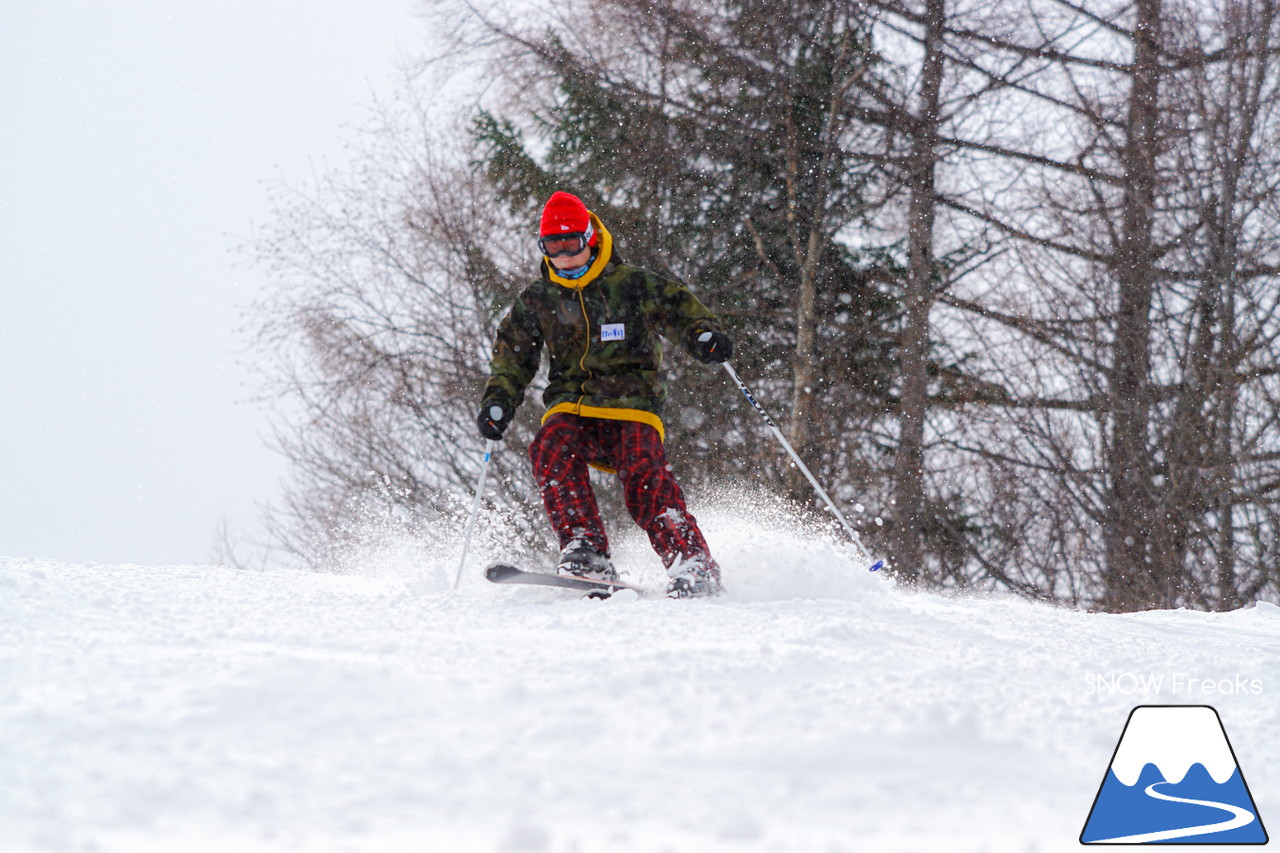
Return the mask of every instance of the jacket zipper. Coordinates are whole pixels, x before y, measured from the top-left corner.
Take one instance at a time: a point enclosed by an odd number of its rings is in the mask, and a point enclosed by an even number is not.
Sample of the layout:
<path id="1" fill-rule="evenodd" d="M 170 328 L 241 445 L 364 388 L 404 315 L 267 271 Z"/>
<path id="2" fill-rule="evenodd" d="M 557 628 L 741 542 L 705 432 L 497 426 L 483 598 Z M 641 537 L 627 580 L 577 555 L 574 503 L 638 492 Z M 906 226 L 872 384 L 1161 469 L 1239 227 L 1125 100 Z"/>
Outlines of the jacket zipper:
<path id="1" fill-rule="evenodd" d="M 589 316 L 586 307 L 584 294 L 585 286 L 576 288 L 585 324 L 585 343 L 584 350 L 579 362 L 581 370 L 587 374 L 588 380 L 593 379 L 593 372 L 585 366 L 585 359 L 589 355 L 591 340 L 591 326 Z M 584 392 L 578 399 L 578 404 L 579 416 L 586 396 Z"/>

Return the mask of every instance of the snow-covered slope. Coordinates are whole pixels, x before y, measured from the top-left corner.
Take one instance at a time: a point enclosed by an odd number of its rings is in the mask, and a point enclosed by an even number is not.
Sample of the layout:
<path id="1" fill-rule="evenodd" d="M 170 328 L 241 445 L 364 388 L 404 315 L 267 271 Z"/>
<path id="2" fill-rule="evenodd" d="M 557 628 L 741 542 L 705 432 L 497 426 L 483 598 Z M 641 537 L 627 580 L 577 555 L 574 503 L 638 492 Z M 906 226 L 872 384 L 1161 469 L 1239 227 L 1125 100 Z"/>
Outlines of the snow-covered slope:
<path id="1" fill-rule="evenodd" d="M 431 560 L 410 547 L 386 548 L 351 559 L 362 574 L 251 573 L 221 568 L 61 565 L 29 559 L 0 559 L 0 851 L 578 851 L 1072 851 L 1131 707 L 1144 703 L 1216 705 L 1265 823 L 1280 827 L 1280 608 L 1265 604 L 1230 614 L 1171 612 L 1118 616 L 1081 614 L 1009 598 L 947 598 L 901 591 L 809 533 L 709 512 L 703 520 L 732 592 L 718 601 L 618 600 L 586 603 L 553 590 L 491 587 L 477 578 L 484 547 L 460 592 L 449 591 L 456 552 Z M 617 549 L 642 582 L 658 580 L 642 542 L 632 537 Z"/>

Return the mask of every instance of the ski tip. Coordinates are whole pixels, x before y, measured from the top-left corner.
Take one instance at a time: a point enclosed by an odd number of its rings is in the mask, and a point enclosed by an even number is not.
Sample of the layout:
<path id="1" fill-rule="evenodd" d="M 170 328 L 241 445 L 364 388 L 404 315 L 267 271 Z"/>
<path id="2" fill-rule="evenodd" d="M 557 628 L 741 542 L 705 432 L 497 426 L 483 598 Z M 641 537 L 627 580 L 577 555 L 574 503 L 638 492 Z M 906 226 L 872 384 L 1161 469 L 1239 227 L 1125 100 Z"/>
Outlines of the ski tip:
<path id="1" fill-rule="evenodd" d="M 884 560 L 877 560 L 869 569 L 870 572 L 875 572 L 883 568 L 885 564 Z"/>
<path id="2" fill-rule="evenodd" d="M 498 563 L 487 567 L 484 572 L 486 579 L 492 582 L 500 582 L 513 575 L 518 574 L 519 570 L 512 566 L 506 564 Z"/>

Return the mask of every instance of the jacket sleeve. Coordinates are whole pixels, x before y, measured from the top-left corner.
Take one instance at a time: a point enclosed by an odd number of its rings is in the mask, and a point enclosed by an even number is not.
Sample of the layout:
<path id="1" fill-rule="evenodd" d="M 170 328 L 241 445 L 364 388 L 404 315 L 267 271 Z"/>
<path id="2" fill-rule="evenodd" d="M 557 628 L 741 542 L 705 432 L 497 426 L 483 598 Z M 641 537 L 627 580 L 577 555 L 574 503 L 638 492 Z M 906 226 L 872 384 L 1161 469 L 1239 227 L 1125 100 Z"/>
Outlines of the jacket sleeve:
<path id="1" fill-rule="evenodd" d="M 500 323 L 493 346 L 488 379 L 484 389 L 482 405 L 498 404 L 513 411 L 522 402 L 526 388 L 538 370 L 544 339 L 540 324 L 522 293 Z"/>
<path id="2" fill-rule="evenodd" d="M 664 336 L 673 342 L 681 344 L 688 350 L 695 337 L 705 331 L 721 331 L 718 319 L 686 286 L 677 281 L 658 278 L 661 297 L 659 301 L 664 311 Z"/>

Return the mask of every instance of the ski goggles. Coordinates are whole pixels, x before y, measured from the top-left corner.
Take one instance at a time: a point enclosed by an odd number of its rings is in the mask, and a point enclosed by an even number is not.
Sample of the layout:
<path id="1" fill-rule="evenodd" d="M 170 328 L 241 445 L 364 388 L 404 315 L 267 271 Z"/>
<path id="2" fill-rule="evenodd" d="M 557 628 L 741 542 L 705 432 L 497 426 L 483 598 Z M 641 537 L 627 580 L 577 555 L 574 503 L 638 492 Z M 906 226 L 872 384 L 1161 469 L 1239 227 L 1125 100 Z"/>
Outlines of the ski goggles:
<path id="1" fill-rule="evenodd" d="M 539 246 L 543 254 L 549 258 L 577 255 L 587 248 L 589 239 L 587 235 L 582 233 L 565 234 L 541 237 L 539 241 Z"/>
<path id="2" fill-rule="evenodd" d="M 565 256 L 573 256 L 582 252 L 590 245 L 590 241 L 594 234 L 594 229 L 589 223 L 585 232 L 573 232 L 543 236 L 539 238 L 539 246 L 544 255 L 550 258 Z"/>

